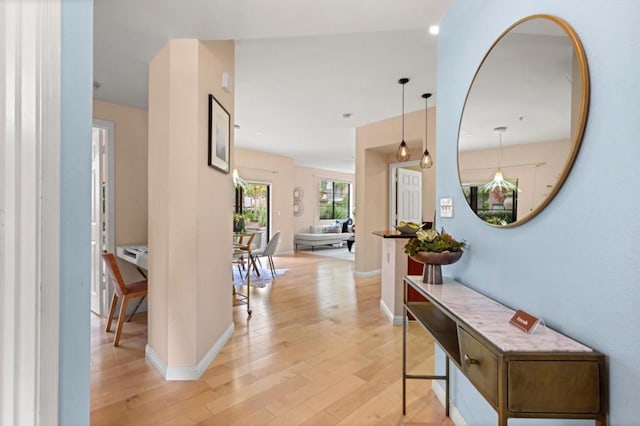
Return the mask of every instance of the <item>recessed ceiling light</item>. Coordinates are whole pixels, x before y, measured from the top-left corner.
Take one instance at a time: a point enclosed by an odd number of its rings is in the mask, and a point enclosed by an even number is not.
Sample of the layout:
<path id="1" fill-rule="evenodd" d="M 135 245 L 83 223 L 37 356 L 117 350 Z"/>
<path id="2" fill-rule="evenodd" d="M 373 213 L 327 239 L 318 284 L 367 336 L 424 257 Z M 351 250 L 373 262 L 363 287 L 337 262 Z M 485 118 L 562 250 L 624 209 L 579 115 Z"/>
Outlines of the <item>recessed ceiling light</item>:
<path id="1" fill-rule="evenodd" d="M 431 25 L 429 28 L 429 33 L 434 36 L 439 34 L 439 26 L 437 25 Z"/>
<path id="2" fill-rule="evenodd" d="M 256 134 L 258 136 L 262 136 L 263 134 L 263 132 L 261 131 L 257 131 Z"/>

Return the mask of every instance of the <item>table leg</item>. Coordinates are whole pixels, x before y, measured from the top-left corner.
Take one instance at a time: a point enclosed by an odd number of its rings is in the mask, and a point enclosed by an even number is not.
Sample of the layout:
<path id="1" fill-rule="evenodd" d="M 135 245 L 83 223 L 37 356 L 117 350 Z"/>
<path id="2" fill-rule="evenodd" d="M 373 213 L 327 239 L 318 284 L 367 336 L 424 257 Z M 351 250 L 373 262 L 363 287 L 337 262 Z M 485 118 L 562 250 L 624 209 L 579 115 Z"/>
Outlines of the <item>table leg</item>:
<path id="1" fill-rule="evenodd" d="M 255 257 L 251 255 L 250 256 L 250 261 L 253 266 L 254 269 L 256 273 L 257 277 L 260 277 L 260 273 L 255 261 Z"/>
<path id="2" fill-rule="evenodd" d="M 248 254 L 249 260 L 247 263 L 247 275 L 246 279 L 247 289 L 247 312 L 250 317 L 252 313 L 252 311 L 250 305 L 250 299 L 251 289 L 250 280 L 251 280 L 250 276 L 251 262 L 252 257 L 250 251 L 248 251 Z"/>

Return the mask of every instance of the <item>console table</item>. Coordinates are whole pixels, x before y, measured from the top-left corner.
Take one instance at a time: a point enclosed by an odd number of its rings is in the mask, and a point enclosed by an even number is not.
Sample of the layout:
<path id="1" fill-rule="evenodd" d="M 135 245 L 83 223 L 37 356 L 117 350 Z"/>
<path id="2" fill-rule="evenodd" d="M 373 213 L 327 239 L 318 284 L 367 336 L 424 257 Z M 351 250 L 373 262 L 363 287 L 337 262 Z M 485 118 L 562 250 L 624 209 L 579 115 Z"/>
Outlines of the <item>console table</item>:
<path id="1" fill-rule="evenodd" d="M 449 363 L 453 362 L 497 412 L 499 426 L 506 426 L 509 418 L 539 418 L 594 419 L 597 426 L 606 426 L 608 394 L 608 382 L 604 355 L 560 333 L 541 325 L 533 334 L 526 334 L 508 322 L 515 311 L 455 281 L 446 279 L 442 285 L 423 284 L 421 276 L 404 276 L 404 316 L 410 313 L 433 337 L 446 354 L 445 375 L 408 375 L 406 367 L 407 335 L 407 320 L 403 321 L 403 414 L 406 414 L 406 379 L 445 380 L 445 411 L 449 416 Z M 407 301 L 407 288 L 413 288 L 426 298 L 425 302 Z"/>

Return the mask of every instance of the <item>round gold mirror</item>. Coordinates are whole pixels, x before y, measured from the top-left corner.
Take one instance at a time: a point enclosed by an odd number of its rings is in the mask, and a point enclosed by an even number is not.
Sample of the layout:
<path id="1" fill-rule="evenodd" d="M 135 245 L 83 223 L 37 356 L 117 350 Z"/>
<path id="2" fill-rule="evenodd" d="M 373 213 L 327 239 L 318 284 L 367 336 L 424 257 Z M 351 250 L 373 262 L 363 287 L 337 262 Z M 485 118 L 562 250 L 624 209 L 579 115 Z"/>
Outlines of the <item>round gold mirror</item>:
<path id="1" fill-rule="evenodd" d="M 469 206 L 480 219 L 492 225 L 506 227 L 519 225 L 531 219 L 549 203 L 559 190 L 570 170 L 579 149 L 587 118 L 589 99 L 589 73 L 584 50 L 575 32 L 565 21 L 550 15 L 534 15 L 516 22 L 498 38 L 482 61 L 468 91 L 459 129 L 458 144 L 458 168 L 461 185 Z"/>

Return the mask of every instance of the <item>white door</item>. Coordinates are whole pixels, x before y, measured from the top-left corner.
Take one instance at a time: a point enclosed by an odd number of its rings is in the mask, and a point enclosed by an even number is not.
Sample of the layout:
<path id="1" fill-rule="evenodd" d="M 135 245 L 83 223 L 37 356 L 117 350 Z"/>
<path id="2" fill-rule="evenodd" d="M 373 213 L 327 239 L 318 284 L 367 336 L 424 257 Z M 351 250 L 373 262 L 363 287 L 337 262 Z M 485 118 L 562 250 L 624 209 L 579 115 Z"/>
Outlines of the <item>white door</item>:
<path id="1" fill-rule="evenodd" d="M 422 224 L 422 172 L 399 168 L 397 168 L 397 219 L 396 224 L 402 221 Z"/>
<path id="2" fill-rule="evenodd" d="M 106 138 L 104 129 L 93 127 L 92 132 L 92 167 L 91 177 L 92 181 L 91 190 L 91 248 L 92 252 L 91 275 L 91 310 L 102 317 L 102 308 L 104 305 L 104 291 L 105 285 L 103 277 L 101 252 L 105 248 L 104 233 L 104 208 L 105 204 L 104 195 L 104 186 L 105 180 L 103 176 L 102 163 Z"/>

